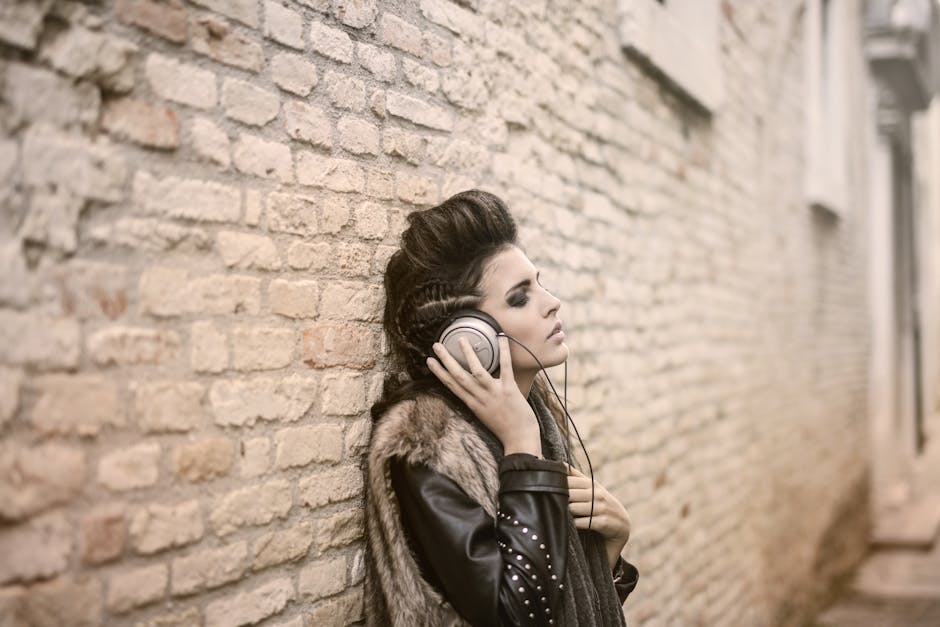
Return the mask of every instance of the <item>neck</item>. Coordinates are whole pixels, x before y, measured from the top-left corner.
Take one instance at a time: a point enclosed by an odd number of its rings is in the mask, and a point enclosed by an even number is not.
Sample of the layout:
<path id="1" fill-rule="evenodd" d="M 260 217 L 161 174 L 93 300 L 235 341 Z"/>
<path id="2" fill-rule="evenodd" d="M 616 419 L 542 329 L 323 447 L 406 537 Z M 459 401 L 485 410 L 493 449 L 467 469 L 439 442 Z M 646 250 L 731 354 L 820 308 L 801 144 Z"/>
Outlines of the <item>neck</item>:
<path id="1" fill-rule="evenodd" d="M 524 397 L 528 398 L 529 394 L 534 383 L 535 378 L 539 370 L 524 370 L 522 371 L 514 371 L 514 376 L 517 386 Z"/>

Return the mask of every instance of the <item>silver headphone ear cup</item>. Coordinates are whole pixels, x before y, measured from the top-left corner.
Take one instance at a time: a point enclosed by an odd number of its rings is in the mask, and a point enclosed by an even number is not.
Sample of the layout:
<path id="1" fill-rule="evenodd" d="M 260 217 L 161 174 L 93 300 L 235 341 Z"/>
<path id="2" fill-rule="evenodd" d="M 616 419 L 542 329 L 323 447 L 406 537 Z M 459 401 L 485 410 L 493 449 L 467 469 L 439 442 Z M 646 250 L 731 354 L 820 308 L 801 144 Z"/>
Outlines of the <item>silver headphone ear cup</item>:
<path id="1" fill-rule="evenodd" d="M 497 334 L 494 328 L 486 322 L 474 317 L 461 317 L 454 320 L 444 329 L 439 340 L 464 369 L 469 370 L 469 366 L 458 342 L 461 337 L 466 337 L 484 369 L 492 375 L 499 369 L 499 352 Z"/>

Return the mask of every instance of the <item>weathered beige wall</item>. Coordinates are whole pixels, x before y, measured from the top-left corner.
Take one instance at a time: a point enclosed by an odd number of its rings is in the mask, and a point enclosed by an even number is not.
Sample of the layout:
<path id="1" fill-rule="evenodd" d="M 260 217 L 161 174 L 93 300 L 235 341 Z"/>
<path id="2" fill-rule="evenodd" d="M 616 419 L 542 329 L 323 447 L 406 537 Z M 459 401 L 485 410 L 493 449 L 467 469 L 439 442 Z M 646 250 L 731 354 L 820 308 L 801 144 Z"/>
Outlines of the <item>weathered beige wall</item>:
<path id="1" fill-rule="evenodd" d="M 0 213 L 0 623 L 15 625 L 344 625 L 362 618 L 361 464 L 370 429 L 367 408 L 381 378 L 380 275 L 408 212 L 474 185 L 502 194 L 520 220 L 527 249 L 561 297 L 571 348 L 569 397 L 601 481 L 622 499 L 634 518 L 634 534 L 626 553 L 643 575 L 626 608 L 631 625 L 794 625 L 864 544 L 867 462 L 865 260 L 861 196 L 836 220 L 803 204 L 801 2 L 724 2 L 721 35 L 726 102 L 709 120 L 625 57 L 617 39 L 615 2 L 296 0 L 132 0 L 79 2 L 16 0 L 1 6 Z M 861 56 L 848 67 L 858 106 L 846 114 L 864 124 Z M 852 182 L 864 181 L 862 132 L 852 137 Z"/>

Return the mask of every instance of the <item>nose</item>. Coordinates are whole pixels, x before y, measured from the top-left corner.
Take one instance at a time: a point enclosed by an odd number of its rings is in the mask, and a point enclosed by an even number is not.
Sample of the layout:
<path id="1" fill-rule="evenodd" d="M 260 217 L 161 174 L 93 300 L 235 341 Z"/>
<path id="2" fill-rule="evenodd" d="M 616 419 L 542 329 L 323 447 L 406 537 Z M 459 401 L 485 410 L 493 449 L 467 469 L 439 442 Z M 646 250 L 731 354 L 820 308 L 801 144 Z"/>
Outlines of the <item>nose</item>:
<path id="1" fill-rule="evenodd" d="M 555 313 L 560 309 L 561 305 L 561 301 L 555 296 L 550 292 L 546 289 L 546 293 L 548 297 L 548 303 L 549 307 L 546 314 L 546 317 L 551 315 Z"/>

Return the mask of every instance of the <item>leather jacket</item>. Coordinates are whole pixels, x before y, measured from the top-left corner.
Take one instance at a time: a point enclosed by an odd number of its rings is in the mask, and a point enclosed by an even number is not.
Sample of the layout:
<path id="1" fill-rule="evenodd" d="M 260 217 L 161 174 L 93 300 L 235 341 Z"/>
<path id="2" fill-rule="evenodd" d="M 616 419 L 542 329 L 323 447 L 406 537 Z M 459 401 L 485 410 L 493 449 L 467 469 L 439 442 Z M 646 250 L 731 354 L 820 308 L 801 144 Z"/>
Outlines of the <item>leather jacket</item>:
<path id="1" fill-rule="evenodd" d="M 568 527 L 568 493 L 566 469 L 562 462 L 540 459 L 525 453 L 505 455 L 499 466 L 498 513 L 495 521 L 452 480 L 423 464 L 412 464 L 394 457 L 390 464 L 392 485 L 399 503 L 404 532 L 425 580 L 441 594 L 465 620 L 475 627 L 514 625 L 554 625 L 553 618 L 561 602 L 566 562 Z M 619 558 L 612 574 L 621 605 L 636 585 L 638 576 L 635 566 Z"/>

